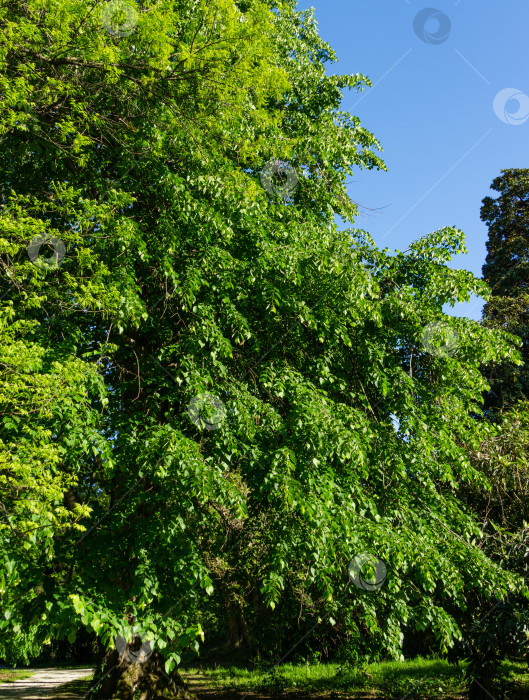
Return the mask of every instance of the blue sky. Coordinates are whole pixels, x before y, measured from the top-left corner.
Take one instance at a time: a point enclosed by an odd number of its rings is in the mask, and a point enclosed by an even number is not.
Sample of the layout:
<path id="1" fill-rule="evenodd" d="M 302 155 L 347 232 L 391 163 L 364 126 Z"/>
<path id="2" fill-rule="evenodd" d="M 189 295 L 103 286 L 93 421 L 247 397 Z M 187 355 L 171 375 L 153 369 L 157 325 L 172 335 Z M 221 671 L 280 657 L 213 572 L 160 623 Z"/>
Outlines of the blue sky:
<path id="1" fill-rule="evenodd" d="M 298 10 L 314 7 L 320 35 L 331 44 L 339 60 L 328 67 L 328 73 L 360 73 L 368 76 L 375 86 L 360 94 L 345 91 L 342 108 L 360 117 L 363 125 L 375 134 L 384 149 L 382 155 L 389 172 L 357 170 L 348 189 L 350 196 L 365 207 L 381 210 L 362 214 L 354 224 L 369 231 L 379 247 L 405 250 L 412 241 L 443 226 L 456 226 L 465 232 L 469 254 L 453 259 L 452 266 L 467 269 L 480 276 L 486 253 L 487 227 L 480 219 L 481 199 L 495 194 L 488 188 L 502 168 L 529 168 L 529 65 L 527 30 L 529 26 L 529 1 L 523 0 L 417 0 L 300 0 Z M 446 308 L 447 313 L 480 319 L 483 302 L 475 298 L 469 303 Z M 508 100 L 507 87 L 518 94 Z"/>

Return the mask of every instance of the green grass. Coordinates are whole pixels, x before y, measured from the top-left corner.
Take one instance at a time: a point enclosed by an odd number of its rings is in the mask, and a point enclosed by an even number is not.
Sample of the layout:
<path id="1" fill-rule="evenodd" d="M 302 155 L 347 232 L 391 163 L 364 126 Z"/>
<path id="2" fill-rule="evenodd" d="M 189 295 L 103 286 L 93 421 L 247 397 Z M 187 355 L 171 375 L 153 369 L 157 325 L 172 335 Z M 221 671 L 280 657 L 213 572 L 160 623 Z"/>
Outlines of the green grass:
<path id="1" fill-rule="evenodd" d="M 0 683 L 11 682 L 21 679 L 29 678 L 33 675 L 34 671 L 27 670 L 23 669 L 0 669 Z"/>
<path id="2" fill-rule="evenodd" d="M 369 693 L 375 697 L 391 699 L 406 696 L 409 700 L 421 698 L 462 698 L 465 692 L 464 675 L 466 664 L 450 665 L 444 660 L 418 658 L 404 662 L 392 661 L 370 664 L 364 670 L 336 664 L 284 664 L 268 672 L 264 670 L 249 670 L 237 667 L 187 669 L 182 675 L 203 674 L 209 688 L 215 688 L 222 692 L 245 692 L 253 690 L 271 695 L 283 693 L 309 693 L 323 697 L 353 696 Z M 505 668 L 513 687 L 513 698 L 520 697 L 529 697 L 529 671 L 521 664 L 505 663 Z"/>

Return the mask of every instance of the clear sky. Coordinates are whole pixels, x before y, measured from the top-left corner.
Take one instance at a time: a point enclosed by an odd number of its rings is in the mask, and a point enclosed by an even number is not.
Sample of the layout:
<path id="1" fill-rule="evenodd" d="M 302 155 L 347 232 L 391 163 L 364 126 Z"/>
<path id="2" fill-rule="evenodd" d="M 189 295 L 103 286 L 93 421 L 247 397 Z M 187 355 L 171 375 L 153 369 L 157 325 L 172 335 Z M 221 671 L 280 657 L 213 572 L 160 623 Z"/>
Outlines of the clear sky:
<path id="1" fill-rule="evenodd" d="M 355 114 L 381 143 L 388 172 L 357 170 L 347 191 L 360 205 L 380 211 L 363 213 L 354 224 L 369 231 L 378 247 L 405 250 L 412 241 L 444 226 L 456 226 L 465 232 L 469 254 L 453 259 L 452 266 L 470 270 L 479 277 L 486 253 L 487 226 L 480 220 L 481 199 L 494 194 L 489 187 L 502 168 L 529 168 L 529 0 L 430 0 L 353 0 L 299 0 L 298 10 L 314 7 L 320 34 L 337 52 L 338 63 L 329 65 L 328 73 L 362 73 L 370 78 L 374 86 L 359 94 L 345 91 L 342 108 Z M 483 302 L 475 298 L 469 303 L 445 308 L 446 313 L 480 319 Z"/>

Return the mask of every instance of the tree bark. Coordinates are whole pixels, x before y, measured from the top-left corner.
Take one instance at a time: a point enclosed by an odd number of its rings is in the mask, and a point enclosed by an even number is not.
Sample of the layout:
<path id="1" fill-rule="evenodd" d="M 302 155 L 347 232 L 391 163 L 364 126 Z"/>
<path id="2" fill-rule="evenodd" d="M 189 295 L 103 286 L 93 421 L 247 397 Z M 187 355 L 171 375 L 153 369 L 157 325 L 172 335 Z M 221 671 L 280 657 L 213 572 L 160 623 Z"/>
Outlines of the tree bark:
<path id="1" fill-rule="evenodd" d="M 225 644 L 228 647 L 240 647 L 242 642 L 251 655 L 253 651 L 252 642 L 240 603 L 227 603 L 226 618 L 228 629 Z"/>
<path id="2" fill-rule="evenodd" d="M 89 693 L 90 700 L 197 700 L 196 696 L 187 690 L 184 682 L 178 672 L 174 670 L 169 674 L 165 673 L 163 656 L 156 649 L 143 661 L 140 653 L 138 660 L 134 655 L 134 651 L 138 652 L 141 646 L 141 641 L 138 636 L 128 645 L 125 654 L 120 654 L 115 648 L 106 653 L 99 678 L 94 678 L 93 691 Z"/>

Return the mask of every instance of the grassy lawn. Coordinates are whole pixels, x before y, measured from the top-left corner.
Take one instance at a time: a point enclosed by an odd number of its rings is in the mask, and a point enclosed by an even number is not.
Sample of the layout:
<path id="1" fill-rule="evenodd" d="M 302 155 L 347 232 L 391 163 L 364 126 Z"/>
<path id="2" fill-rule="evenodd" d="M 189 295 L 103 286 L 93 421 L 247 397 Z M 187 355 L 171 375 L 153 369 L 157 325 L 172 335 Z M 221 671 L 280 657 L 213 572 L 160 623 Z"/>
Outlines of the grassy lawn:
<path id="1" fill-rule="evenodd" d="M 182 674 L 194 691 L 200 693 L 200 689 L 216 689 L 218 695 L 249 692 L 255 696 L 263 697 L 283 694 L 292 696 L 309 695 L 315 698 L 359 698 L 400 699 L 406 696 L 409 700 L 423 698 L 457 700 L 465 698 L 464 673 L 466 665 L 453 666 L 442 660 L 417 658 L 403 663 L 394 661 L 372 664 L 361 670 L 334 664 L 300 665 L 284 664 L 270 672 L 256 670 L 252 671 L 235 667 L 189 669 Z M 529 698 L 529 670 L 521 664 L 507 663 L 505 667 L 512 682 L 512 698 Z"/>
<path id="2" fill-rule="evenodd" d="M 394 661 L 372 664 L 363 670 L 332 664 L 284 664 L 273 670 L 249 670 L 239 667 L 223 667 L 217 668 L 197 667 L 180 672 L 199 698 L 215 699 L 241 696 L 248 693 L 250 700 L 282 697 L 320 699 L 395 700 L 465 700 L 464 664 L 453 666 L 442 660 L 418 658 L 401 663 Z M 523 664 L 505 663 L 504 667 L 510 682 L 509 700 L 523 700 L 529 698 L 529 671 Z M 50 697 L 59 700 L 78 700 L 85 697 L 92 680 L 91 676 L 64 684 L 51 692 Z M 31 677 L 32 670 L 1 670 L 0 682 Z"/>
<path id="3" fill-rule="evenodd" d="M 33 675 L 34 671 L 30 670 L 20 669 L 0 669 L 0 683 L 11 682 L 21 679 L 29 678 Z"/>

